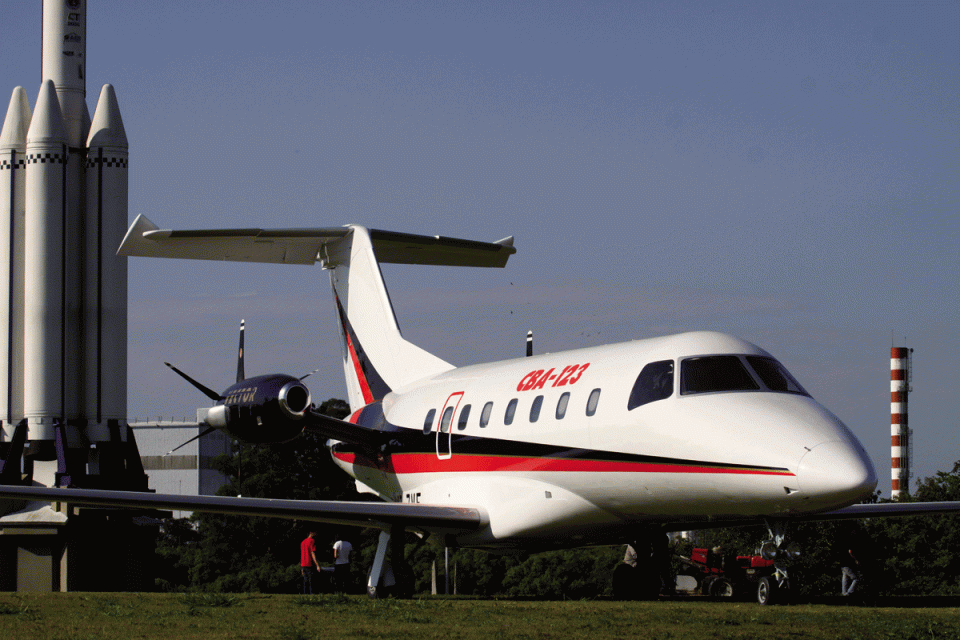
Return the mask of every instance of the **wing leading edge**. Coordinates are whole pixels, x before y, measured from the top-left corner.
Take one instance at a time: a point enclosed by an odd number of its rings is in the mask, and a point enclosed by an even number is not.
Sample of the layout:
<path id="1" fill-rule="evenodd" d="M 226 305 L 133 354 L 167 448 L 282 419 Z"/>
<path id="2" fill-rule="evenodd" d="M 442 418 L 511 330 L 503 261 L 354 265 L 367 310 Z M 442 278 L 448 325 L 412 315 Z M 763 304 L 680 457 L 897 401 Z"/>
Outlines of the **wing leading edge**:
<path id="1" fill-rule="evenodd" d="M 943 502 L 918 502 L 862 504 L 855 504 L 838 510 L 801 514 L 771 514 L 768 518 L 754 517 L 695 520 L 680 520 L 662 523 L 667 531 L 673 531 L 765 525 L 768 520 L 777 520 L 787 523 L 794 523 L 820 521 L 864 519 L 878 517 L 897 517 L 947 515 L 960 513 L 960 501 L 945 501 Z"/>
<path id="2" fill-rule="evenodd" d="M 402 503 L 311 501 L 213 496 L 187 496 L 138 492 L 0 485 L 0 498 L 34 501 L 62 502 L 79 505 L 141 509 L 162 509 L 192 511 L 247 516 L 274 517 L 378 528 L 388 530 L 393 526 L 436 531 L 465 532 L 478 530 L 487 523 L 486 515 L 479 509 L 471 508 Z"/>
<path id="3" fill-rule="evenodd" d="M 0 499 L 61 502 L 80 505 L 142 509 L 164 509 L 304 520 L 356 526 L 365 526 L 387 530 L 394 526 L 435 531 L 466 532 L 478 530 L 490 523 L 487 514 L 480 508 L 404 503 L 313 501 L 213 496 L 187 496 L 138 492 L 54 488 L 35 486 L 0 485 Z M 942 515 L 960 512 L 960 501 L 943 502 L 860 504 L 829 512 L 781 517 L 785 522 L 798 522 L 902 516 Z M 745 526 L 765 523 L 762 518 L 747 518 L 735 520 L 694 521 L 662 523 L 668 531 Z"/>

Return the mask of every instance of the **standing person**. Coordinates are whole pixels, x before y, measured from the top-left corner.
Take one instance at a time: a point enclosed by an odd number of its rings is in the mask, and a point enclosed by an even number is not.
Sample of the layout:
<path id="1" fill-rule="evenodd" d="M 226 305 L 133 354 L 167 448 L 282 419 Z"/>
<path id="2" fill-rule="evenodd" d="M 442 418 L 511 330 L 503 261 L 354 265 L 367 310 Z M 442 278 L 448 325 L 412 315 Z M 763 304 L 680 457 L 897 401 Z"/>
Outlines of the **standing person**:
<path id="1" fill-rule="evenodd" d="M 313 578 L 320 569 L 316 554 L 316 532 L 311 531 L 308 535 L 301 543 L 301 570 L 303 582 L 303 595 L 309 595 L 313 594 Z"/>
<path id="2" fill-rule="evenodd" d="M 336 592 L 345 592 L 349 581 L 350 565 L 350 559 L 353 548 L 350 542 L 343 539 L 338 533 L 335 537 L 336 541 L 333 547 L 334 563 L 334 580 Z"/>
<path id="3" fill-rule="evenodd" d="M 854 550 L 854 546 L 852 541 L 848 541 L 843 547 L 844 551 L 841 555 L 842 587 L 842 596 L 850 596 L 854 594 L 859 580 L 860 564 L 859 560 Z"/>

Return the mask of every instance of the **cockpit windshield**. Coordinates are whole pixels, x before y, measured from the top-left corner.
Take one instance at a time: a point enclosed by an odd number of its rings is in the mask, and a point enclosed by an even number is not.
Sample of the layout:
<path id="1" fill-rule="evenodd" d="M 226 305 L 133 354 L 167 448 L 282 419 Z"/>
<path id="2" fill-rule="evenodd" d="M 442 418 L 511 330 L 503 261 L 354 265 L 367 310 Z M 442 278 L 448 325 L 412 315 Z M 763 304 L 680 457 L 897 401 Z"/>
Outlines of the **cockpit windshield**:
<path id="1" fill-rule="evenodd" d="M 797 382 L 781 363 L 771 357 L 761 356 L 716 355 L 686 358 L 681 361 L 680 395 L 738 391 L 768 391 L 808 395 L 801 385 Z"/>
<path id="2" fill-rule="evenodd" d="M 773 358 L 758 356 L 746 356 L 746 360 L 767 388 L 771 391 L 793 393 L 804 395 L 809 395 L 806 391 L 793 377 L 783 365 Z"/>
<path id="3" fill-rule="evenodd" d="M 768 356 L 746 355 L 712 355 L 683 358 L 680 363 L 680 395 L 691 395 L 707 393 L 751 391 L 787 393 L 809 395 L 780 362 Z M 628 410 L 668 398 L 674 393 L 674 360 L 663 360 L 646 364 L 637 377 L 628 400 Z"/>
<path id="4" fill-rule="evenodd" d="M 739 391 L 753 391 L 761 389 L 759 385 L 750 374 L 743 362 L 737 355 L 718 355 L 683 359 L 681 366 L 680 391 L 681 395 L 716 392 Z"/>

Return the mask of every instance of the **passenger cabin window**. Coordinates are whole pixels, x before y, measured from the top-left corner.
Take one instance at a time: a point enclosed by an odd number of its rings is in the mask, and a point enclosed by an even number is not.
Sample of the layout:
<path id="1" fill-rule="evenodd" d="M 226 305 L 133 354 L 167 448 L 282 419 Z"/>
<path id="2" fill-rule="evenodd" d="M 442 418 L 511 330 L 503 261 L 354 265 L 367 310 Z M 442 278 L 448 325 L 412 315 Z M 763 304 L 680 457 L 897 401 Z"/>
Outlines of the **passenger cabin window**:
<path id="1" fill-rule="evenodd" d="M 530 415 L 530 422 L 535 423 L 539 418 L 540 413 L 544 397 L 543 395 L 538 395 L 534 400 L 531 406 Z"/>
<path id="2" fill-rule="evenodd" d="M 700 357 L 686 358 L 681 363 L 680 390 L 681 395 L 688 395 L 704 393 L 739 391 L 755 391 L 760 389 L 759 385 L 753 378 L 740 358 L 735 355 L 717 355 Z"/>
<path id="3" fill-rule="evenodd" d="M 448 406 L 444 411 L 441 419 L 440 430 L 443 433 L 450 433 L 450 427 L 454 410 L 454 406 Z"/>
<path id="4" fill-rule="evenodd" d="M 673 394 L 674 374 L 674 364 L 672 360 L 665 360 L 647 364 L 641 371 L 634 385 L 628 400 L 628 410 L 632 410 L 640 406 L 669 397 Z"/>
<path id="5" fill-rule="evenodd" d="M 598 388 L 592 391 L 588 399 L 586 407 L 586 416 L 593 416 L 596 412 L 601 390 Z"/>
<path id="6" fill-rule="evenodd" d="M 424 434 L 429 434 L 432 429 L 432 425 L 435 418 L 436 413 L 436 409 L 430 409 L 427 414 L 425 418 L 423 426 L 423 430 Z"/>
<path id="7" fill-rule="evenodd" d="M 564 392 L 559 398 L 556 410 L 556 420 L 564 419 L 567 408 L 569 402 L 570 394 L 569 392 Z"/>
<path id="8" fill-rule="evenodd" d="M 518 399 L 514 398 L 509 402 L 505 412 L 504 421 L 504 425 L 509 425 L 513 422 L 518 402 Z"/>
<path id="9" fill-rule="evenodd" d="M 761 356 L 746 356 L 747 362 L 757 374 L 763 383 L 770 391 L 792 393 L 804 395 L 809 395 L 807 391 L 798 383 L 782 364 L 773 358 Z"/>
<path id="10" fill-rule="evenodd" d="M 492 401 L 485 404 L 481 413 L 480 422 L 479 424 L 480 428 L 485 428 L 489 423 L 492 412 L 493 404 Z"/>
<path id="11" fill-rule="evenodd" d="M 468 404 L 463 407 L 459 416 L 457 428 L 462 431 L 466 428 L 471 408 L 471 405 Z"/>

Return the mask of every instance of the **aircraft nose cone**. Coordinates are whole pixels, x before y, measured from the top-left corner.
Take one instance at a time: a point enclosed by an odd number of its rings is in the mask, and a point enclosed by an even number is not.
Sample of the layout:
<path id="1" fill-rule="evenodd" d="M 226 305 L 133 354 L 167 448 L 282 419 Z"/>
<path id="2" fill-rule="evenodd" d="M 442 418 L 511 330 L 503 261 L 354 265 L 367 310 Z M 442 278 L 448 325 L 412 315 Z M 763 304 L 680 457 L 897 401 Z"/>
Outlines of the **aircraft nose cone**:
<path id="1" fill-rule="evenodd" d="M 802 457 L 798 470 L 798 485 L 807 498 L 827 506 L 840 506 L 856 502 L 874 491 L 877 481 L 875 470 L 866 455 L 861 449 L 840 441 L 820 443 Z"/>

